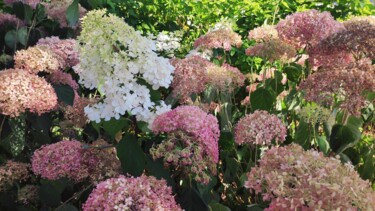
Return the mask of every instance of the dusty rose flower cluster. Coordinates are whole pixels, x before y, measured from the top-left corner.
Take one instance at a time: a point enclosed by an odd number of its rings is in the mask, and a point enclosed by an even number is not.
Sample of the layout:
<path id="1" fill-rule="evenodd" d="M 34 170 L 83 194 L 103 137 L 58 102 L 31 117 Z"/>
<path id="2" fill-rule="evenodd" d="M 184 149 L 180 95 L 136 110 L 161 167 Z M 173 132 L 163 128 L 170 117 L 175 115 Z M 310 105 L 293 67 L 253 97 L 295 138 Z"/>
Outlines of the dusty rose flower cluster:
<path id="1" fill-rule="evenodd" d="M 143 210 L 147 211 L 156 210 L 166 210 L 177 211 L 182 210 L 173 197 L 171 188 L 167 186 L 166 182 L 163 180 L 157 180 L 155 177 L 142 175 L 142 176 L 136 178 L 121 176 L 109 179 L 98 184 L 89 196 L 87 200 L 83 205 L 82 209 L 85 211 L 110 210 Z"/>
<path id="2" fill-rule="evenodd" d="M 331 66 L 338 67 L 347 65 L 353 62 L 355 58 L 360 59 L 366 57 L 371 59 L 375 59 L 375 41 L 373 35 L 375 32 L 375 17 L 357 17 L 343 22 L 345 28 L 333 34 L 322 40 L 308 52 L 310 56 L 309 61 L 312 65 L 316 67 L 320 66 L 327 67 Z"/>
<path id="3" fill-rule="evenodd" d="M 35 151 L 32 157 L 32 169 L 35 175 L 39 175 L 43 178 L 52 180 L 56 180 L 65 177 L 77 181 L 81 181 L 88 176 L 88 169 L 83 165 L 82 152 L 82 144 L 78 141 L 68 141 L 64 140 L 53 144 L 45 145 Z"/>
<path id="4" fill-rule="evenodd" d="M 340 105 L 341 109 L 346 109 L 351 114 L 356 115 L 360 115 L 360 109 L 367 105 L 366 99 L 362 96 L 363 91 L 368 90 L 375 90 L 375 80 L 374 67 L 369 59 L 363 59 L 359 61 L 343 67 L 324 69 L 321 71 L 311 74 L 306 80 L 301 82 L 299 88 L 305 92 L 305 100 L 312 101 L 324 106 L 332 106 L 334 103 L 334 98 L 338 97 L 342 103 Z"/>
<path id="5" fill-rule="evenodd" d="M 15 68 L 23 69 L 31 73 L 37 74 L 38 72 L 42 72 L 52 73 L 58 71 L 63 68 L 61 61 L 57 55 L 52 51 L 48 48 L 44 46 L 33 46 L 25 50 L 21 50 L 17 51 L 14 57 L 15 63 Z"/>
<path id="6" fill-rule="evenodd" d="M 314 150 L 304 151 L 302 147 L 296 144 L 292 144 L 284 147 L 274 147 L 266 152 L 260 162 L 258 167 L 253 168 L 247 175 L 248 179 L 245 183 L 245 187 L 253 190 L 257 193 L 262 194 L 263 200 L 272 202 L 266 210 L 356 210 L 375 210 L 375 193 L 372 189 L 369 182 L 362 180 L 353 167 L 348 164 L 343 165 L 339 159 L 330 157 L 326 157 L 320 152 Z"/>
<path id="7" fill-rule="evenodd" d="M 117 157 L 117 152 L 115 148 L 107 143 L 105 140 L 101 139 L 93 142 L 88 149 L 84 150 L 82 157 L 83 164 L 88 167 L 89 177 L 94 182 L 101 181 L 105 179 L 119 176 L 121 172 L 121 164 Z"/>
<path id="8" fill-rule="evenodd" d="M 52 180 L 56 180 L 64 177 L 79 182 L 89 177 L 93 181 L 97 182 L 106 178 L 119 175 L 121 168 L 120 162 L 117 159 L 115 150 L 111 148 L 104 148 L 107 147 L 111 147 L 103 140 L 98 140 L 91 144 L 87 149 L 78 141 L 74 140 L 70 141 L 65 140 L 52 144 L 43 146 L 34 152 L 32 159 L 32 169 L 35 175 L 39 175 L 43 178 Z"/>
<path id="9" fill-rule="evenodd" d="M 210 174 L 216 175 L 217 172 L 216 167 L 216 163 L 211 161 L 213 160 L 209 155 L 208 157 L 203 145 L 198 143 L 195 137 L 187 135 L 184 131 L 176 131 L 168 133 L 168 138 L 158 145 L 150 149 L 150 153 L 153 159 L 163 158 L 165 167 L 171 167 L 175 171 L 183 175 L 192 175 L 196 181 L 201 183 L 208 184 L 210 180 Z"/>
<path id="10" fill-rule="evenodd" d="M 296 48 L 303 48 L 308 45 L 313 46 L 317 44 L 321 40 L 335 33 L 344 28 L 343 24 L 339 22 L 334 20 L 334 19 L 329 12 L 320 12 L 316 10 L 308 10 L 303 12 L 298 12 L 288 16 L 277 24 L 276 28 L 278 32 L 280 39 L 292 45 Z"/>
<path id="11" fill-rule="evenodd" d="M 57 104 L 57 97 L 55 92 L 52 86 L 43 78 L 31 74 L 26 71 L 19 69 L 7 69 L 9 70 L 0 71 L 0 113 L 14 117 L 18 116 L 28 110 L 31 112 L 41 114 L 49 111 L 55 108 Z"/>
<path id="12" fill-rule="evenodd" d="M 26 185 L 18 190 L 17 197 L 17 201 L 21 203 L 26 205 L 29 204 L 35 204 L 38 202 L 39 198 L 39 186 L 33 185 Z"/>
<path id="13" fill-rule="evenodd" d="M 194 106 L 180 106 L 170 111 L 165 113 L 158 116 L 155 120 L 152 126 L 153 132 L 157 134 L 161 132 L 171 133 L 171 132 L 179 130 L 183 131 L 187 134 L 195 138 L 198 143 L 202 145 L 205 152 L 209 156 L 210 156 L 213 162 L 217 163 L 219 158 L 218 143 L 220 132 L 218 122 L 215 116 L 206 113 L 199 108 Z"/>
<path id="14" fill-rule="evenodd" d="M 173 91 L 172 92 L 174 96 L 179 98 L 181 102 L 188 99 L 192 94 L 198 94 L 204 91 L 207 81 L 208 81 L 207 68 L 214 65 L 214 64 L 201 57 L 197 56 L 192 56 L 192 57 L 181 59 L 172 59 L 171 63 L 175 68 L 174 76 L 172 84 Z"/>
<path id="15" fill-rule="evenodd" d="M 65 39 L 61 40 L 57 37 L 55 36 L 51 36 L 53 37 L 50 37 L 39 39 L 37 45 L 40 46 L 44 46 L 48 48 L 52 51 L 61 59 L 63 64 L 61 65 L 64 67 L 72 67 L 78 64 L 79 63 L 78 52 L 76 41 L 77 40 L 71 39 Z"/>
<path id="16" fill-rule="evenodd" d="M 268 25 L 266 24 L 249 31 L 248 38 L 250 40 L 254 40 L 257 42 L 264 42 L 268 41 L 272 39 L 278 39 L 278 33 L 274 25 Z"/>
<path id="17" fill-rule="evenodd" d="M 271 62 L 278 60 L 285 62 L 292 58 L 296 56 L 296 51 L 293 46 L 290 45 L 284 42 L 279 39 L 270 39 L 262 43 L 259 43 L 246 49 L 246 54 L 250 56 L 257 56 L 268 60 Z"/>
<path id="18" fill-rule="evenodd" d="M 232 46 L 240 47 L 242 44 L 241 36 L 236 33 L 230 28 L 220 28 L 215 30 L 211 31 L 204 35 L 198 38 L 194 43 L 194 48 L 199 48 L 203 50 L 206 49 L 222 48 L 226 51 L 227 51 L 231 50 Z"/>
<path id="19" fill-rule="evenodd" d="M 52 0 L 49 2 L 45 2 L 42 4 L 46 7 L 46 12 L 49 18 L 56 20 L 59 22 L 61 28 L 69 27 L 66 17 L 66 12 L 69 6 L 72 4 L 73 0 Z M 79 4 L 79 17 L 80 19 L 84 16 L 87 11 Z"/>
<path id="20" fill-rule="evenodd" d="M 13 26 L 15 25 L 16 27 L 20 27 L 24 25 L 24 22 L 18 18 L 14 15 L 9 14 L 5 13 L 1 13 L 0 11 L 0 27 L 7 25 L 13 25 Z"/>
<path id="21" fill-rule="evenodd" d="M 240 70 L 227 64 L 223 64 L 222 66 L 209 66 L 207 69 L 208 81 L 208 85 L 210 85 L 219 91 L 224 92 L 231 92 L 236 88 L 240 87 L 244 85 L 245 77 L 240 71 Z"/>
<path id="22" fill-rule="evenodd" d="M 52 84 L 63 85 L 68 85 L 75 91 L 77 91 L 79 87 L 78 83 L 74 80 L 70 74 L 61 71 L 57 71 L 47 76 L 47 78 Z"/>
<path id="23" fill-rule="evenodd" d="M 21 3 L 31 6 L 34 10 L 39 2 L 40 4 L 40 0 L 4 0 L 3 2 L 5 3 L 3 4 L 10 5 L 17 2 L 23 2 Z"/>
<path id="24" fill-rule="evenodd" d="M 85 115 L 84 109 L 86 106 L 91 105 L 95 103 L 95 100 L 87 98 L 76 96 L 74 100 L 73 106 L 67 105 L 62 107 L 63 112 L 64 114 L 64 118 L 77 127 L 82 128 L 88 123 L 88 119 L 86 113 Z"/>
<path id="25" fill-rule="evenodd" d="M 244 144 L 257 145 L 261 145 L 266 146 L 271 145 L 273 140 L 277 143 L 281 143 L 285 140 L 287 133 L 286 127 L 278 117 L 272 114 L 270 114 L 266 111 L 257 110 L 253 114 L 249 114 L 244 117 L 240 119 L 235 128 L 235 139 L 236 143 L 241 145 Z"/>
<path id="26" fill-rule="evenodd" d="M 25 163 L 16 162 L 14 161 L 8 160 L 4 165 L 0 166 L 0 192 L 1 192 L 7 189 L 16 183 L 24 181 L 28 179 L 30 175 L 29 173 L 30 165 Z"/>

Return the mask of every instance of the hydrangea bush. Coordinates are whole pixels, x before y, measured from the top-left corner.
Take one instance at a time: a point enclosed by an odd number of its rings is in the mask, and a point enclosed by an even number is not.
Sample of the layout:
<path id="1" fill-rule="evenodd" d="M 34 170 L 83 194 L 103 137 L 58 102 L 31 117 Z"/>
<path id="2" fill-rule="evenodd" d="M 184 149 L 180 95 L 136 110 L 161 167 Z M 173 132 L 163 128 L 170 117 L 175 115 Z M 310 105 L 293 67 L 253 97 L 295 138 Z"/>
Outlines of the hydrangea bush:
<path id="1" fill-rule="evenodd" d="M 0 145 L 0 210 L 257 210 L 375 210 L 375 180 L 374 95 L 375 88 L 374 51 L 374 18 L 370 16 L 348 16 L 358 14 L 368 15 L 375 7 L 367 1 L 340 1 L 333 4 L 300 1 L 298 6 L 290 1 L 217 1 L 213 2 L 164 0 L 158 1 L 128 1 L 124 2 L 60 0 L 42 1 L 8 0 L 0 4 Z"/>

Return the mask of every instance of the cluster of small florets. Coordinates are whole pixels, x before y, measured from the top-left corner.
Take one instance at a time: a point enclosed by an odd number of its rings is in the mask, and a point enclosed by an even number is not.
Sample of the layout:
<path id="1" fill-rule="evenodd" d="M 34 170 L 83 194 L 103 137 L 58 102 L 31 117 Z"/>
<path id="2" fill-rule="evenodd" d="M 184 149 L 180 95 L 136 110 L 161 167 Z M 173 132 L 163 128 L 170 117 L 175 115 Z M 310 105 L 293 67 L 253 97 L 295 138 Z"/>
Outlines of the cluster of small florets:
<path id="1" fill-rule="evenodd" d="M 44 46 L 33 46 L 25 50 L 21 50 L 17 51 L 14 57 L 15 63 L 15 68 L 22 69 L 35 74 L 39 72 L 45 72 L 52 73 L 61 70 L 63 66 L 62 65 L 61 60 L 53 51 L 48 48 Z"/>
<path id="2" fill-rule="evenodd" d="M 243 44 L 242 43 L 241 36 L 236 33 L 229 27 L 220 27 L 208 32 L 208 33 L 198 38 L 194 43 L 194 48 L 205 50 L 203 49 L 210 49 L 221 48 L 227 51 L 231 50 L 232 46 L 239 47 Z"/>
<path id="3" fill-rule="evenodd" d="M 245 77 L 238 69 L 227 64 L 223 64 L 222 66 L 218 66 L 214 65 L 207 68 L 207 72 L 208 78 L 207 84 L 211 86 L 219 91 L 224 92 L 230 92 L 234 90 L 236 88 L 240 87 L 244 85 Z"/>
<path id="4" fill-rule="evenodd" d="M 57 104 L 57 97 L 55 92 L 53 88 L 45 79 L 29 73 L 27 71 L 19 69 L 10 69 L 6 70 L 0 71 L 0 113 L 14 117 L 18 116 L 28 110 L 31 112 L 41 114 L 49 111 L 55 108 Z"/>
<path id="5" fill-rule="evenodd" d="M 62 107 L 63 112 L 64 114 L 64 118 L 74 125 L 75 127 L 82 128 L 88 123 L 88 119 L 83 109 L 87 106 L 92 105 L 95 101 L 96 100 L 77 96 L 74 100 L 73 106 L 67 105 Z"/>
<path id="6" fill-rule="evenodd" d="M 17 195 L 17 200 L 18 202 L 26 205 L 31 204 L 35 204 L 38 202 L 39 198 L 39 186 L 33 185 L 26 185 L 18 190 Z"/>
<path id="7" fill-rule="evenodd" d="M 156 37 L 152 35 L 148 37 L 155 41 L 156 47 L 156 51 L 164 54 L 170 57 L 174 56 L 174 51 L 180 48 L 181 34 L 180 36 L 178 32 L 168 32 L 162 31 L 164 32 L 160 32 Z"/>
<path id="8" fill-rule="evenodd" d="M 119 176 L 121 172 L 121 164 L 117 157 L 117 152 L 114 146 L 109 145 L 105 140 L 101 139 L 93 142 L 88 148 L 84 150 L 82 157 L 82 162 L 83 160 L 84 165 L 88 167 L 89 177 L 93 182 L 102 181 L 105 179 Z"/>
<path id="9" fill-rule="evenodd" d="M 218 148 L 218 141 L 220 132 L 217 120 L 213 115 L 207 113 L 195 106 L 180 106 L 157 117 L 152 126 L 152 130 L 156 133 L 165 132 L 168 134 L 168 138 L 159 145 L 152 148 L 151 153 L 154 159 L 164 157 L 165 165 L 168 166 L 174 166 L 176 171 L 181 171 L 181 173 L 190 173 L 195 175 L 196 182 L 208 183 L 210 179 L 209 174 L 216 174 L 216 164 L 218 160 L 219 153 Z"/>
<path id="10" fill-rule="evenodd" d="M 6 26 L 8 25 L 13 26 L 20 27 L 24 25 L 24 22 L 18 18 L 14 15 L 9 14 L 0 12 L 0 27 Z"/>
<path id="11" fill-rule="evenodd" d="M 85 211 L 106 210 L 143 210 L 147 211 L 156 210 L 171 210 L 175 211 L 182 210 L 173 197 L 171 188 L 167 186 L 166 180 L 157 180 L 155 177 L 142 175 L 142 176 L 136 178 L 121 176 L 109 179 L 98 184 L 89 196 L 87 200 L 83 205 L 82 209 Z"/>
<path id="12" fill-rule="evenodd" d="M 69 27 L 69 25 L 66 18 L 66 12 L 68 8 L 73 2 L 73 0 L 52 0 L 47 2 L 43 2 L 44 7 L 45 5 L 47 16 L 50 18 L 58 21 L 60 25 L 60 29 L 61 28 Z M 79 17 L 82 18 L 86 12 L 86 11 L 79 3 L 78 7 L 79 11 Z"/>
<path id="13" fill-rule="evenodd" d="M 15 183 L 24 181 L 28 179 L 30 175 L 29 171 L 30 167 L 30 165 L 29 164 L 17 162 L 9 160 L 4 165 L 0 166 L 0 192 L 6 190 L 14 185 Z"/>
<path id="14" fill-rule="evenodd" d="M 267 210 L 358 210 L 375 210 L 375 193 L 372 189 L 369 182 L 362 180 L 353 167 L 348 164 L 343 165 L 339 159 L 330 157 L 324 157 L 324 155 L 314 150 L 304 151 L 302 147 L 296 144 L 292 144 L 284 147 L 273 147 L 265 153 L 259 163 L 259 166 L 252 169 L 247 175 L 248 178 L 244 186 L 255 191 L 256 194 L 262 194 L 263 200 L 272 202 Z"/>
<path id="15" fill-rule="evenodd" d="M 360 109 L 367 105 L 368 103 L 362 95 L 363 91 L 368 90 L 375 90 L 375 82 L 374 67 L 369 59 L 363 59 L 359 61 L 343 67 L 324 69 L 323 70 L 312 74 L 304 81 L 300 83 L 299 89 L 305 91 L 305 99 L 319 104 L 325 106 L 333 106 L 335 97 L 341 101 L 340 107 L 347 110 L 350 113 L 354 115 L 360 115 Z"/>
<path id="16" fill-rule="evenodd" d="M 249 31 L 248 38 L 250 40 L 254 40 L 257 42 L 264 42 L 268 41 L 272 39 L 278 39 L 278 33 L 274 25 L 268 25 L 266 24 Z"/>
<path id="17" fill-rule="evenodd" d="M 57 71 L 47 76 L 47 79 L 53 84 L 60 85 L 67 85 L 71 87 L 74 91 L 77 91 L 79 87 L 78 83 L 73 79 L 71 75 L 62 71 Z"/>
<path id="18" fill-rule="evenodd" d="M 35 151 L 32 157 L 32 169 L 35 175 L 39 175 L 43 178 L 53 180 L 55 180 L 66 177 L 75 181 L 81 181 L 88 176 L 88 170 L 82 163 L 82 144 L 78 141 L 68 141 L 64 140 L 53 144 L 43 146 Z"/>
<path id="19" fill-rule="evenodd" d="M 313 125 L 317 125 L 315 124 L 320 123 L 326 122 L 329 118 L 331 113 L 329 109 L 322 107 L 314 103 L 310 103 L 304 107 L 299 111 L 299 115 L 302 120 L 307 123 L 309 123 Z"/>
<path id="20" fill-rule="evenodd" d="M 279 39 L 270 39 L 264 42 L 260 43 L 259 43 L 246 49 L 246 54 L 250 56 L 257 56 L 268 60 L 271 62 L 278 60 L 285 62 L 292 58 L 296 56 L 296 51 L 294 47 L 284 42 Z"/>
<path id="21" fill-rule="evenodd" d="M 314 46 L 323 39 L 330 35 L 335 33 L 344 28 L 343 24 L 339 22 L 334 20 L 334 19 L 329 12 L 320 12 L 316 10 L 308 10 L 303 12 L 298 12 L 288 16 L 283 20 L 278 23 L 276 27 L 280 39 L 292 45 L 296 48 L 303 48 L 307 46 Z"/>
<path id="22" fill-rule="evenodd" d="M 61 40 L 57 37 L 55 36 L 51 36 L 53 37 L 50 37 L 39 39 L 37 45 L 39 46 L 43 46 L 47 47 L 57 55 L 61 59 L 63 63 L 62 66 L 65 67 L 72 67 L 78 64 L 79 63 L 78 52 L 78 47 L 75 40 L 73 39 L 67 39 Z"/>
<path id="23" fill-rule="evenodd" d="M 3 2 L 5 3 L 3 4 L 10 5 L 17 2 L 23 2 L 21 3 L 31 6 L 34 10 L 39 2 L 40 4 L 40 0 L 4 0 Z"/>
<path id="24" fill-rule="evenodd" d="M 249 114 L 244 117 L 240 119 L 235 128 L 235 139 L 236 143 L 241 145 L 243 144 L 258 145 L 267 146 L 271 145 L 273 140 L 277 143 L 281 143 L 285 140 L 287 133 L 286 127 L 278 117 L 272 114 L 270 114 L 266 111 L 257 110 L 253 114 Z"/>
<path id="25" fill-rule="evenodd" d="M 212 158 L 209 156 L 207 156 L 206 150 L 204 150 L 203 145 L 196 141 L 195 137 L 189 135 L 185 132 L 179 130 L 168 133 L 168 138 L 158 145 L 150 149 L 150 153 L 153 159 L 163 158 L 164 166 L 169 167 L 175 171 L 182 175 L 192 175 L 196 181 L 201 183 L 208 184 L 210 180 L 210 174 L 216 175 L 216 163 L 212 162 Z"/>
<path id="26" fill-rule="evenodd" d="M 157 106 L 151 99 L 150 91 L 147 86 L 139 83 L 141 78 L 153 87 L 154 91 L 160 87 L 168 88 L 172 80 L 173 67 L 166 58 L 158 57 L 154 51 L 156 50 L 155 44 L 150 40 L 142 36 L 120 18 L 111 14 L 106 14 L 107 10 L 94 10 L 89 12 L 82 20 L 82 31 L 77 41 L 81 44 L 79 48 L 80 62 L 74 69 L 80 76 L 80 83 L 87 88 L 92 89 L 97 88 L 104 96 L 102 101 L 91 106 L 85 107 L 85 112 L 90 120 L 99 122 L 103 119 L 108 120 L 113 117 L 117 119 L 126 112 L 130 113 L 143 121 L 145 120 L 151 124 L 152 118 L 157 111 L 161 111 L 168 110 L 169 107 L 162 103 Z"/>
<path id="27" fill-rule="evenodd" d="M 203 58 L 199 56 L 193 56 L 188 58 L 180 59 L 172 59 L 171 63 L 175 68 L 174 76 L 173 81 L 171 86 L 174 90 L 172 92 L 174 96 L 179 98 L 181 102 L 187 100 L 193 94 L 198 94 L 204 91 L 208 80 L 209 79 L 207 73 L 207 68 L 214 65 L 214 64 Z"/>

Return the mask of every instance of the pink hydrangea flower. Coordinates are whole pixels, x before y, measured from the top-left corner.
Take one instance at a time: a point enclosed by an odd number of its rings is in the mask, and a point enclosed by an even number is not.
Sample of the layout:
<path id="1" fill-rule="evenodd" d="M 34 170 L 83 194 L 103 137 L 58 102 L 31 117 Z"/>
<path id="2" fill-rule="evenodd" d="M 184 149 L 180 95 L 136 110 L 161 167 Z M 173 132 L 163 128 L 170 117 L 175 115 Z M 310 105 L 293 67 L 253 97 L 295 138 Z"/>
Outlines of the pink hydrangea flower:
<path id="1" fill-rule="evenodd" d="M 270 113 L 269 115 L 267 111 L 262 111 L 256 110 L 253 114 L 249 114 L 244 117 L 240 119 L 235 128 L 235 140 L 237 144 L 265 145 L 267 146 L 272 144 L 273 139 L 277 143 L 281 143 L 286 139 L 287 131 L 286 127 L 278 117 Z"/>
<path id="2" fill-rule="evenodd" d="M 57 97 L 55 92 L 53 88 L 45 79 L 29 73 L 26 71 L 18 69 L 7 69 L 9 70 L 0 71 L 0 113 L 14 117 L 18 116 L 28 110 L 31 112 L 41 114 L 52 110 L 56 107 L 57 103 Z"/>
<path id="3" fill-rule="evenodd" d="M 0 27 L 6 25 L 14 25 L 16 27 L 20 27 L 24 25 L 24 22 L 18 18 L 14 15 L 9 14 L 5 13 L 0 13 Z"/>
<path id="4" fill-rule="evenodd" d="M 250 40 L 254 40 L 257 42 L 264 42 L 268 41 L 272 39 L 278 39 L 278 33 L 274 25 L 263 25 L 261 26 L 249 31 L 248 38 Z"/>
<path id="5" fill-rule="evenodd" d="M 77 91 L 79 87 L 78 83 L 73 79 L 71 75 L 62 71 L 58 71 L 54 72 L 48 76 L 48 80 L 53 84 L 59 84 L 68 85 L 75 91 Z"/>
<path id="6" fill-rule="evenodd" d="M 240 87 L 244 85 L 245 77 L 240 71 L 237 67 L 233 67 L 227 64 L 223 64 L 222 66 L 209 66 L 207 69 L 207 73 L 209 77 L 207 83 L 216 89 L 222 92 L 231 92 L 236 88 Z"/>
<path id="7" fill-rule="evenodd" d="M 89 196 L 89 197 L 82 207 L 83 211 L 95 211 L 100 210 L 104 211 L 117 210 L 163 210 L 178 211 L 182 210 L 173 197 L 171 188 L 167 186 L 165 180 L 157 180 L 155 177 L 142 175 L 142 176 L 136 178 L 121 176 L 109 179 L 99 183 Z"/>
<path id="8" fill-rule="evenodd" d="M 5 165 L 0 166 L 0 192 L 1 192 L 7 189 L 17 182 L 21 182 L 27 180 L 30 176 L 29 169 L 30 171 L 30 164 L 22 163 L 9 160 L 4 164 Z"/>
<path id="9" fill-rule="evenodd" d="M 344 28 L 343 24 L 339 22 L 334 20 L 334 19 L 329 12 L 320 12 L 316 10 L 309 10 L 301 12 L 297 12 L 291 15 L 289 15 L 283 20 L 278 23 L 276 27 L 280 39 L 292 45 L 296 48 L 303 48 L 308 45 L 312 46 L 316 45 L 319 41 L 336 32 Z"/>
<path id="10" fill-rule="evenodd" d="M 208 155 L 212 158 L 213 162 L 217 163 L 219 158 L 218 143 L 220 132 L 218 122 L 215 116 L 208 114 L 199 108 L 194 106 L 180 106 L 168 112 L 162 114 L 157 117 L 156 118 L 152 126 L 153 133 L 157 133 L 164 132 L 169 133 L 174 131 L 181 130 L 190 135 L 196 138 L 196 141 L 204 146 L 203 150 L 204 149 Z"/>
<path id="11" fill-rule="evenodd" d="M 226 52 L 227 51 L 231 50 L 232 46 L 240 47 L 242 44 L 241 36 L 234 32 L 232 29 L 228 28 L 221 28 L 209 32 L 206 34 L 198 38 L 194 43 L 194 48 L 209 49 L 219 48 L 223 48 Z"/>
<path id="12" fill-rule="evenodd" d="M 193 94 L 198 94 L 204 91 L 206 85 L 208 80 L 207 68 L 214 65 L 214 64 L 201 57 L 197 56 L 193 56 L 188 58 L 182 59 L 172 59 L 171 63 L 175 68 L 174 76 L 172 84 L 173 91 L 172 92 L 174 96 L 180 98 L 180 102 L 186 101 Z"/>
<path id="13" fill-rule="evenodd" d="M 246 55 L 253 56 L 257 56 L 268 60 L 272 62 L 279 60 L 283 62 L 287 62 L 288 60 L 292 58 L 296 55 L 296 51 L 293 46 L 290 45 L 278 39 L 270 39 L 266 41 L 265 42 L 259 43 L 246 49 Z"/>
<path id="14" fill-rule="evenodd" d="M 42 4 L 46 7 L 46 12 L 49 18 L 53 19 L 58 21 L 60 25 L 60 28 L 64 28 L 69 26 L 66 17 L 66 12 L 69 6 L 72 4 L 73 0 L 52 0 L 49 2 L 45 2 Z M 83 8 L 79 3 L 78 7 L 79 11 L 79 18 L 81 19 L 85 14 L 87 12 L 85 8 Z"/>
<path id="15" fill-rule="evenodd" d="M 326 157 L 321 153 L 314 150 L 304 151 L 302 147 L 296 144 L 292 144 L 284 147 L 273 147 L 264 154 L 257 167 L 252 168 L 247 175 L 247 180 L 244 186 L 252 190 L 257 194 L 262 194 L 263 200 L 272 202 L 267 210 L 359 210 L 375 210 L 375 192 L 371 189 L 371 184 L 367 181 L 362 180 L 358 174 L 352 166 L 348 164 L 343 165 L 339 159 L 331 157 Z"/>
<path id="16" fill-rule="evenodd" d="M 72 67 L 78 64 L 79 62 L 78 54 L 78 50 L 76 47 L 76 40 L 72 39 L 67 39 L 61 40 L 57 37 L 55 36 L 51 36 L 53 37 L 50 37 L 39 39 L 37 45 L 40 46 L 46 46 L 63 60 L 63 67 Z"/>
<path id="17" fill-rule="evenodd" d="M 56 180 L 65 177 L 77 181 L 81 181 L 85 178 L 89 176 L 87 167 L 83 165 L 82 154 L 82 144 L 78 141 L 69 141 L 65 140 L 52 144 L 43 146 L 35 151 L 32 157 L 32 169 L 35 175 L 39 175 L 43 178 L 52 180 Z"/>

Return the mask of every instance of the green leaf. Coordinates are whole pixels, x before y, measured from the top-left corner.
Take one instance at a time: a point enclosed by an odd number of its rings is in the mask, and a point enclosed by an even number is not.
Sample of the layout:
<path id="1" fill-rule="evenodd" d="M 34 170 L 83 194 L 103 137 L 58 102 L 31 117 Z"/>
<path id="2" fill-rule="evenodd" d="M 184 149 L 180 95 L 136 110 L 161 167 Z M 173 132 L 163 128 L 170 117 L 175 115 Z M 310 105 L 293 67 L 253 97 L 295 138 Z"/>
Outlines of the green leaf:
<path id="1" fill-rule="evenodd" d="M 375 170 L 374 172 L 375 166 L 375 161 L 374 154 L 372 153 L 368 153 L 366 157 L 364 159 L 364 163 L 359 170 L 360 174 L 363 179 L 368 180 L 366 179 L 373 180 L 375 177 Z"/>
<path id="2" fill-rule="evenodd" d="M 33 13 L 33 9 L 28 5 L 21 2 L 15 2 L 12 7 L 14 12 L 17 16 L 18 17 L 26 22 L 26 24 L 30 24 L 32 19 Z"/>
<path id="3" fill-rule="evenodd" d="M 303 71 L 301 66 L 297 64 L 292 64 L 287 66 L 286 65 L 283 69 L 283 72 L 287 75 L 287 79 L 293 82 L 294 82 L 298 83 L 302 75 Z"/>
<path id="4" fill-rule="evenodd" d="M 249 204 L 247 210 L 250 211 L 261 211 L 265 210 L 258 205 L 259 204 L 251 204 L 250 206 Z"/>
<path id="5" fill-rule="evenodd" d="M 330 139 L 330 146 L 332 150 L 338 154 L 342 152 L 347 148 L 355 144 L 359 139 L 361 135 L 361 134 L 358 128 L 350 125 L 345 125 L 337 124 L 333 126 Z"/>
<path id="6" fill-rule="evenodd" d="M 28 32 L 27 27 L 23 27 L 17 30 L 17 38 L 18 42 L 22 44 L 24 46 L 26 46 L 28 37 Z"/>
<path id="7" fill-rule="evenodd" d="M 319 136 L 318 138 L 317 136 L 317 141 L 320 151 L 322 151 L 326 156 L 329 153 L 330 147 L 328 142 L 325 136 Z"/>
<path id="8" fill-rule="evenodd" d="M 156 160 L 152 160 L 154 159 L 148 157 L 147 160 L 146 168 L 150 175 L 154 176 L 158 179 L 165 179 L 170 187 L 171 186 L 173 185 L 173 182 L 168 169 L 164 168 L 164 162 L 162 158 Z"/>
<path id="9" fill-rule="evenodd" d="M 6 45 L 10 48 L 14 50 L 16 50 L 15 48 L 18 41 L 17 36 L 17 31 L 15 30 L 12 30 L 8 31 L 5 35 L 4 40 Z"/>
<path id="10" fill-rule="evenodd" d="M 226 206 L 223 205 L 215 202 L 216 203 L 210 203 L 209 205 L 212 211 L 230 211 L 231 209 Z"/>
<path id="11" fill-rule="evenodd" d="M 58 98 L 58 100 L 68 105 L 73 105 L 74 100 L 74 96 L 75 94 L 73 88 L 68 85 L 53 85 L 53 89 L 54 88 Z"/>
<path id="12" fill-rule="evenodd" d="M 182 193 L 181 198 L 181 203 L 180 203 L 183 209 L 187 211 L 208 211 L 209 209 L 208 205 L 204 202 L 199 193 L 193 188 L 188 188 Z"/>
<path id="13" fill-rule="evenodd" d="M 39 22 L 45 19 L 46 17 L 46 13 L 45 8 L 43 4 L 38 4 L 36 8 L 35 15 L 37 21 Z"/>
<path id="14" fill-rule="evenodd" d="M 26 126 L 26 124 L 24 116 L 14 118 L 10 118 L 9 121 L 8 121 L 12 131 L 10 135 L 9 135 L 4 139 L 0 142 L 1 146 L 15 157 L 19 155 L 23 150 L 25 146 Z"/>
<path id="15" fill-rule="evenodd" d="M 258 89 L 250 94 L 250 103 L 253 110 L 263 110 L 270 111 L 273 105 L 276 100 L 276 97 L 271 94 L 267 89 L 262 88 L 258 88 Z"/>
<path id="16" fill-rule="evenodd" d="M 133 135 L 127 135 L 123 137 L 123 138 L 120 142 L 116 147 L 117 151 L 117 155 L 121 163 L 124 173 L 128 173 L 134 176 L 139 176 L 142 174 L 146 164 L 146 161 L 144 153 L 141 148 L 136 137 Z"/>
<path id="17" fill-rule="evenodd" d="M 70 27 L 74 27 L 78 21 L 79 17 L 79 2 L 78 0 L 74 0 L 71 5 L 67 8 L 66 15 L 66 19 Z"/>
<path id="18" fill-rule="evenodd" d="M 117 120 L 114 118 L 112 118 L 108 121 L 104 121 L 103 123 L 103 127 L 104 131 L 108 134 L 113 138 L 115 138 L 116 134 L 124 128 L 124 127 L 129 126 L 129 120 L 124 118 L 121 118 Z"/>
<path id="19" fill-rule="evenodd" d="M 295 138 L 295 143 L 297 143 L 302 146 L 305 150 L 309 149 L 310 145 L 310 133 L 309 124 L 305 123 L 304 121 L 300 121 L 296 131 Z"/>
<path id="20" fill-rule="evenodd" d="M 137 126 L 141 131 L 146 133 L 147 132 L 152 132 L 148 127 L 148 123 L 143 121 L 137 121 Z"/>
<path id="21" fill-rule="evenodd" d="M 39 197 L 41 202 L 51 206 L 56 206 L 60 204 L 61 200 L 61 195 L 62 191 L 58 190 L 56 187 L 51 184 L 44 184 L 40 187 L 39 192 Z"/>

